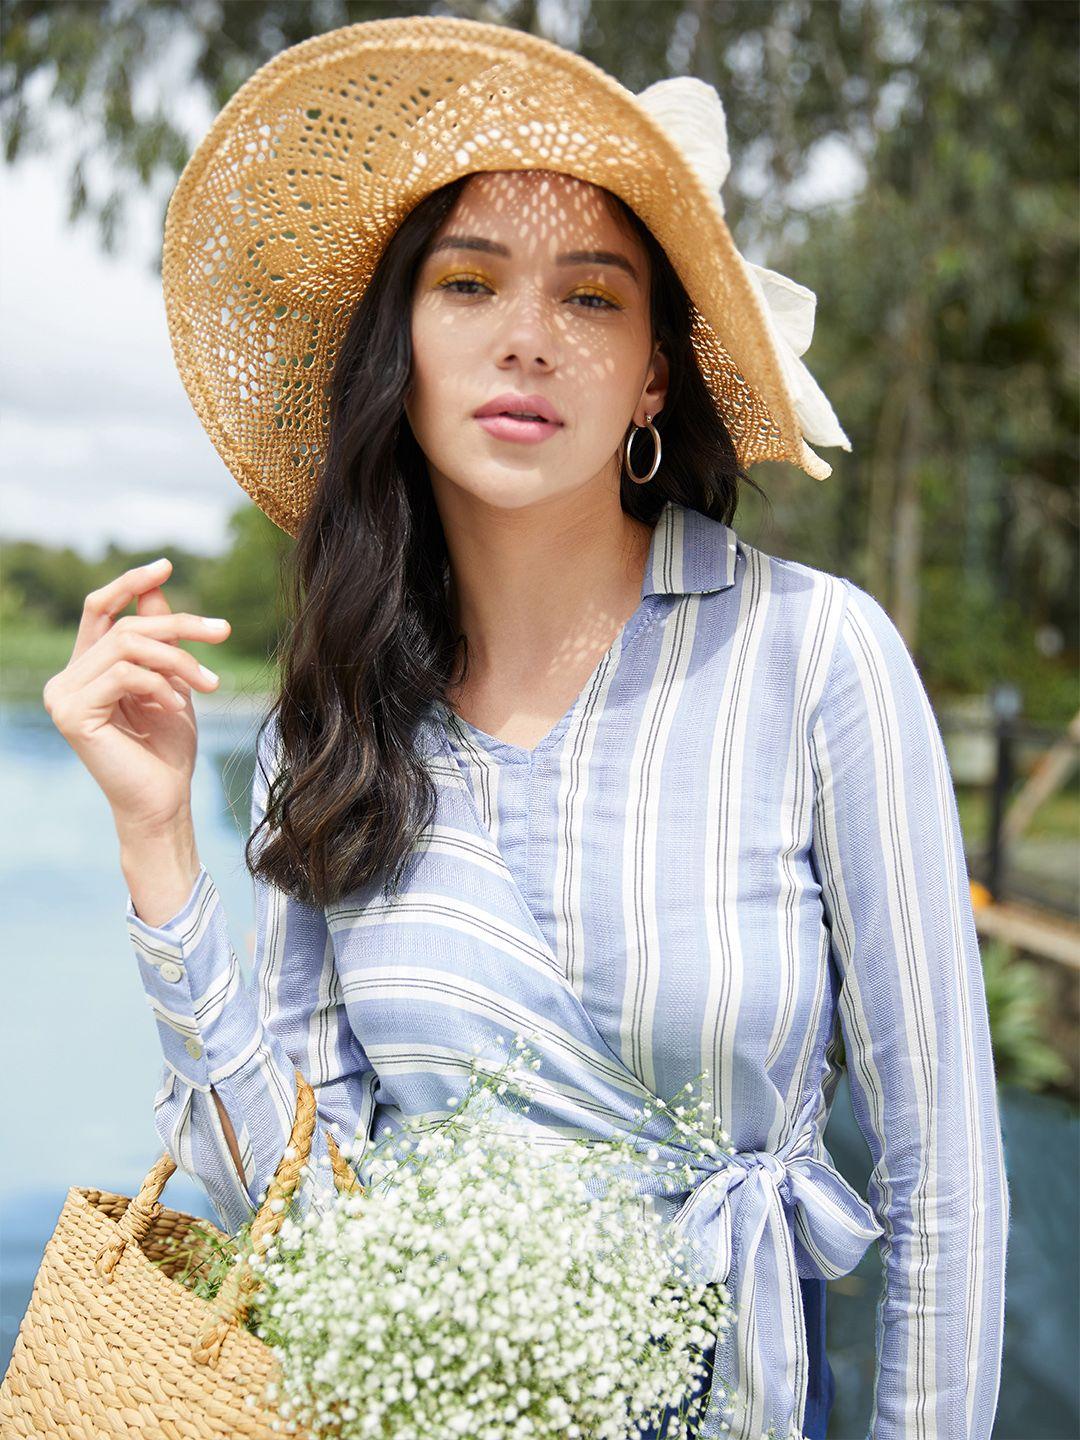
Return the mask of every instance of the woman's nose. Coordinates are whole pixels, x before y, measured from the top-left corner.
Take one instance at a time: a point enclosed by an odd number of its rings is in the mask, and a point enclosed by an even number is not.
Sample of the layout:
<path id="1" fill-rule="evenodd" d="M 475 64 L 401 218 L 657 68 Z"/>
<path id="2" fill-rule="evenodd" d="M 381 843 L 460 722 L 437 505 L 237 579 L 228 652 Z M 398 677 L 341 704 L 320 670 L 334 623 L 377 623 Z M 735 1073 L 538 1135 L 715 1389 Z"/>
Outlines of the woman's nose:
<path id="1" fill-rule="evenodd" d="M 502 338 L 498 359 L 502 365 L 516 360 L 529 366 L 539 366 L 550 369 L 556 361 L 556 347 L 551 337 L 530 328 L 522 327 Z"/>
<path id="2" fill-rule="evenodd" d="M 546 318 L 534 309 L 525 313 L 519 312 L 508 319 L 499 339 L 501 358 L 505 360 L 516 359 L 529 364 L 554 365 L 557 361 L 560 343 L 555 322 Z"/>

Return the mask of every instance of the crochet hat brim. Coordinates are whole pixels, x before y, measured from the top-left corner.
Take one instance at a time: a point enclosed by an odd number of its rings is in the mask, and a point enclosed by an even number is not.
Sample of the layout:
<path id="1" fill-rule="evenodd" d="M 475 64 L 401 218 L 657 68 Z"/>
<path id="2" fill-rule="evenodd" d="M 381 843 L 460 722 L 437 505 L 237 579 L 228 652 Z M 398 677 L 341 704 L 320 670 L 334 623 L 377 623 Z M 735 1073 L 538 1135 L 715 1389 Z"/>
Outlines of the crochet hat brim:
<path id="1" fill-rule="evenodd" d="M 164 300 L 174 358 L 195 411 L 233 477 L 276 524 L 295 537 L 314 491 L 327 428 L 330 380 L 341 337 L 391 235 L 415 204 L 444 183 L 476 171 L 552 169 L 607 188 L 629 204 L 662 245 L 694 304 L 692 336 L 698 363 L 745 467 L 764 460 L 784 460 L 823 480 L 832 469 L 807 445 L 798 421 L 790 365 L 770 325 L 766 307 L 733 241 L 716 194 L 666 128 L 622 85 L 595 64 L 549 41 L 509 27 L 458 18 L 413 16 L 357 23 L 286 48 L 256 71 L 230 98 L 191 157 L 168 204 L 163 247 Z"/>

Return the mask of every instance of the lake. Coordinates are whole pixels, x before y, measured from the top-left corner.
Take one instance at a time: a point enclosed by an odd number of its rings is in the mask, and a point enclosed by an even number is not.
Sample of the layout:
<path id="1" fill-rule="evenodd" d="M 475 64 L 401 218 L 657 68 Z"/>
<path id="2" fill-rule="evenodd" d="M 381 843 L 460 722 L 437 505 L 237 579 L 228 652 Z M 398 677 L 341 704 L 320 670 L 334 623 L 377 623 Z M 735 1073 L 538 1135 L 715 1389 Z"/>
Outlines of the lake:
<path id="1" fill-rule="evenodd" d="M 0 842 L 0 881 L 4 888 L 0 938 L 4 985 L 0 1033 L 8 1080 L 0 1113 L 0 1288 L 3 1292 L 0 1368 L 5 1370 L 44 1247 L 70 1184 L 132 1194 L 160 1150 L 151 1111 L 162 1067 L 156 1029 L 144 997 L 123 918 L 127 896 L 111 814 L 104 797 L 39 703 L 0 702 L 0 787 L 6 811 Z M 1005 1440 L 1075 1440 L 1080 1433 L 1080 1383 L 1077 1378 L 1080 1128 L 1075 1110 L 1061 1101 L 1003 1087 L 999 1095 L 1012 1204 L 1007 1286 L 1005 1358 L 995 1437 Z M 237 955 L 247 961 L 253 914 L 251 881 L 243 861 L 255 736 L 261 714 L 245 701 L 196 696 L 201 747 L 192 790 L 199 852 L 222 895 Z M 882 1278 L 878 1252 L 872 1245 L 855 1272 L 828 1286 L 828 1347 L 837 1387 L 829 1440 L 862 1440 L 867 1430 L 874 1365 L 874 1312 Z M 845 1076 L 824 1139 L 840 1172 L 864 1195 L 870 1155 L 854 1121 Z M 211 1218 L 213 1213 L 199 1185 L 178 1172 L 165 1188 L 164 1204 Z"/>

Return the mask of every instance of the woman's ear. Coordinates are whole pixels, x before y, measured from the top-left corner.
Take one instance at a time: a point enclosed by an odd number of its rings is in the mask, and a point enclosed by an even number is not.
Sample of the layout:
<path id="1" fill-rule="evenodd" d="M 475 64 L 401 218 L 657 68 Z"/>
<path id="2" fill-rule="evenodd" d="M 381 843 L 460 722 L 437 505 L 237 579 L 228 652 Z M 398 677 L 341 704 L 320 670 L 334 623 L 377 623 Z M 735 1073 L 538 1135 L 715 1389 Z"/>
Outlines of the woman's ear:
<path id="1" fill-rule="evenodd" d="M 668 359 L 659 341 L 654 350 L 646 385 L 642 392 L 639 402 L 647 413 L 655 419 L 662 409 L 665 402 L 670 380 L 670 368 Z"/>

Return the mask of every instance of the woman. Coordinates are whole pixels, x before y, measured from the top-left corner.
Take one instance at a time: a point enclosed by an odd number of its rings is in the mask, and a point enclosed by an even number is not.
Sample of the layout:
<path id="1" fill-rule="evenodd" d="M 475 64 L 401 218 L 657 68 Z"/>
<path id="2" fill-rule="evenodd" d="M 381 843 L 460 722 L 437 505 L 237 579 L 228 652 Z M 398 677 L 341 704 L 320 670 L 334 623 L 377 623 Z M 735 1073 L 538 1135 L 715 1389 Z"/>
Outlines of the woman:
<path id="1" fill-rule="evenodd" d="M 850 581 L 749 547 L 730 526 L 748 462 L 780 456 L 827 475 L 806 441 L 847 443 L 821 393 L 778 338 L 779 312 L 748 299 L 754 276 L 732 249 L 719 204 L 701 214 L 703 177 L 726 174 L 726 157 L 693 145 L 690 111 L 723 127 L 718 98 L 679 81 L 652 87 L 653 110 L 557 47 L 494 26 L 413 17 L 334 31 L 276 58 L 231 101 L 177 187 L 166 233 L 166 291 L 181 374 L 218 448 L 255 501 L 296 537 L 294 609 L 278 700 L 259 736 L 247 858 L 256 884 L 254 986 L 242 985 L 217 887 L 199 859 L 189 803 L 196 735 L 189 691 L 214 688 L 177 641 L 214 638 L 200 617 L 173 614 L 162 590 L 169 566 L 139 567 L 89 597 L 71 664 L 47 687 L 46 704 L 111 801 L 129 890 L 127 925 L 167 1061 L 154 1109 L 164 1145 L 203 1184 L 226 1226 L 247 1219 L 278 1162 L 293 1117 L 295 1066 L 314 1084 L 324 1131 L 360 1144 L 418 1114 L 436 1124 L 465 1086 L 472 1049 L 526 1028 L 543 1059 L 536 1143 L 623 1132 L 648 1096 L 671 1097 L 693 1076 L 736 1148 L 676 1194 L 646 1181 L 654 1205 L 686 1235 L 704 1276 L 729 1284 L 739 1321 L 706 1359 L 736 1390 L 729 1416 L 714 1397 L 699 1434 L 824 1436 L 833 1387 L 824 1347 L 824 1289 L 881 1236 L 886 1281 L 878 1311 L 874 1437 L 990 1436 L 998 1386 L 1008 1205 L 984 992 L 954 797 L 938 729 L 911 656 L 881 606 Z M 341 247 L 350 214 L 318 188 L 329 174 L 385 177 L 401 147 L 371 159 L 384 126 L 367 117 L 367 148 L 325 102 L 366 71 L 383 121 L 423 93 L 408 156 L 453 154 L 453 176 L 402 180 L 409 205 L 382 204 L 374 238 Z M 597 136 L 587 164 L 539 164 L 551 151 L 493 164 L 493 108 L 531 96 L 546 115 L 557 101 Z M 875 1160 L 867 1204 L 837 1175 L 821 1139 L 841 1067 L 842 1040 L 857 1118 Z M 250 217 L 284 191 L 312 221 L 238 244 L 206 209 Z M 267 171 L 228 188 L 228 154 L 259 153 L 259 105 L 273 89 Z M 244 323 L 261 329 L 271 393 L 240 347 Z M 314 164 L 331 131 L 349 140 L 336 170 Z M 709 234 L 685 234 L 678 206 L 688 194 Z M 281 86 L 307 95 L 302 121 L 288 121 Z M 619 169 L 648 139 L 662 164 Z M 315 247 L 285 271 L 285 239 Z M 325 437 L 313 397 L 326 373 Z M 253 425 L 267 397 L 280 425 Z"/>

